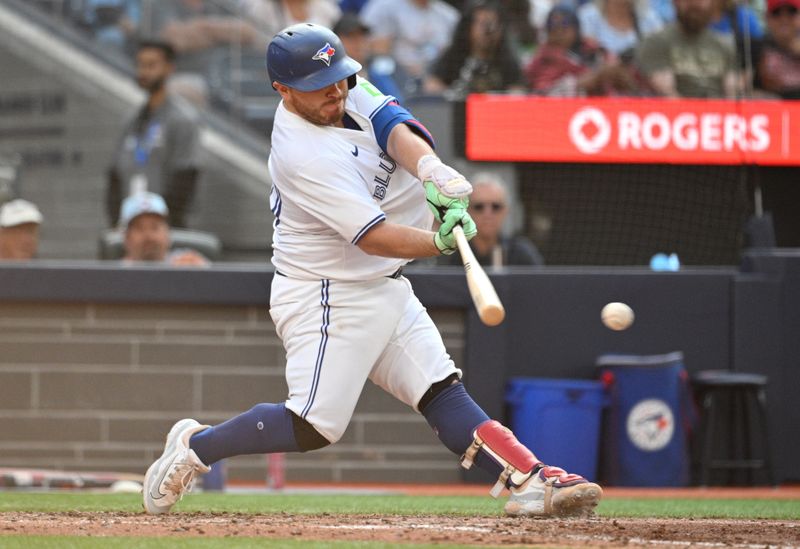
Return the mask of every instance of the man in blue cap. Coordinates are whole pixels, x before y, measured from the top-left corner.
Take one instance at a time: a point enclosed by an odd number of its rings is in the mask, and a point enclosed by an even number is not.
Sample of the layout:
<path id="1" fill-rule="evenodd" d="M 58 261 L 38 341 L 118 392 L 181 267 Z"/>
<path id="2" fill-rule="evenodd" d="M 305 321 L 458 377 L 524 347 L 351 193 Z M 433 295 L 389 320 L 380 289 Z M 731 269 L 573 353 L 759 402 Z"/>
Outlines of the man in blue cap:
<path id="1" fill-rule="evenodd" d="M 130 262 L 161 262 L 173 265 L 185 265 L 206 266 L 210 263 L 202 254 L 190 249 L 172 249 L 171 230 L 169 223 L 169 211 L 165 201 L 160 195 L 149 192 L 140 192 L 126 198 L 122 203 L 120 219 L 120 227 L 124 232 L 124 243 L 125 253 L 123 261 Z"/>

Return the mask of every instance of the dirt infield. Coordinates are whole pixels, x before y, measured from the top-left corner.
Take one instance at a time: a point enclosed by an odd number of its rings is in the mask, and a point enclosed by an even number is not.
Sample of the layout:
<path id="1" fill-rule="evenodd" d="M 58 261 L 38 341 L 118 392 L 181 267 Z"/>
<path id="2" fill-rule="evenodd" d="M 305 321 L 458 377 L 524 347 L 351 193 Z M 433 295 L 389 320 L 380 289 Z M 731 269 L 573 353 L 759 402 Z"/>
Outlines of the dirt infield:
<path id="1" fill-rule="evenodd" d="M 257 537 L 266 539 L 343 540 L 391 543 L 423 543 L 479 545 L 539 545 L 613 547 L 693 546 L 698 547 L 800 547 L 800 521 L 776 521 L 689 519 L 624 519 L 601 518 L 562 520 L 523 519 L 500 517 L 465 517 L 354 515 L 294 515 L 290 514 L 258 515 L 187 513 L 155 517 L 137 513 L 16 513 L 0 513 L 0 535 L 156 536 L 171 537 Z"/>

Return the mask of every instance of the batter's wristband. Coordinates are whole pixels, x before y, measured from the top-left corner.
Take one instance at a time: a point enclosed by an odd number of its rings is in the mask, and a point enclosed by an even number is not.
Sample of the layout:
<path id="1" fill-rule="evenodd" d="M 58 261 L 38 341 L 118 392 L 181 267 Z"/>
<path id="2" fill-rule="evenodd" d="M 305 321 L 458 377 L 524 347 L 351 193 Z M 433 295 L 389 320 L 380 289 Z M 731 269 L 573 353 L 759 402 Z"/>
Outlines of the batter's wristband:
<path id="1" fill-rule="evenodd" d="M 445 245 L 440 236 L 439 233 L 434 233 L 433 239 L 434 245 L 441 255 L 449 255 L 453 254 L 456 250 L 455 248 L 450 248 Z M 438 237 L 443 247 L 440 247 L 437 242 L 437 237 Z"/>
<path id="2" fill-rule="evenodd" d="M 444 255 L 443 250 L 441 249 L 437 243 L 437 238 L 438 234 L 434 232 L 433 237 L 433 242 L 434 246 L 437 250 L 439 253 L 439 255 Z"/>

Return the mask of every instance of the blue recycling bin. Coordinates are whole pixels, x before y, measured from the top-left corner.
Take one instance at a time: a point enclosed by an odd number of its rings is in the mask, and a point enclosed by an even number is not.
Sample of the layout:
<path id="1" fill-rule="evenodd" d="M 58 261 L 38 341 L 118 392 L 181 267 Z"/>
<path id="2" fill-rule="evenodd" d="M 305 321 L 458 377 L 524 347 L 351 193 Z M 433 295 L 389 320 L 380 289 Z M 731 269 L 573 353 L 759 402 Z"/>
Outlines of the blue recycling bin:
<path id="1" fill-rule="evenodd" d="M 604 390 L 601 382 L 590 380 L 556 379 L 520 377 L 510 379 L 507 385 L 506 398 L 511 428 L 519 440 L 546 464 L 560 467 L 571 473 L 577 473 L 591 480 L 596 479 L 602 410 L 605 402 Z"/>
<path id="2" fill-rule="evenodd" d="M 600 377 L 609 395 L 609 403 L 604 424 L 601 476 L 605 483 L 616 486 L 664 487 L 689 485 L 688 438 L 692 414 L 687 372 L 684 367 L 682 352 L 673 352 L 661 355 L 631 355 L 611 354 L 599 356 L 596 363 Z"/>

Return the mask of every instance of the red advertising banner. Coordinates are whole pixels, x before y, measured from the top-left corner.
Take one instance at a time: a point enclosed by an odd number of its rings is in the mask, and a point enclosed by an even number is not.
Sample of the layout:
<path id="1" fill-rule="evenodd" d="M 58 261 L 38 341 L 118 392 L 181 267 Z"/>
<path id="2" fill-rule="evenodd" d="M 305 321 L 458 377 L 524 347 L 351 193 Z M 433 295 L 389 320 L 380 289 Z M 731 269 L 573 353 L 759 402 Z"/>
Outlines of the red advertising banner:
<path id="1" fill-rule="evenodd" d="M 468 159 L 479 161 L 583 162 L 602 163 L 741 164 L 779 165 L 800 165 L 800 101 L 749 100 L 743 101 L 689 99 L 597 98 L 555 98 L 527 96 L 470 95 L 466 107 L 466 154 Z"/>

